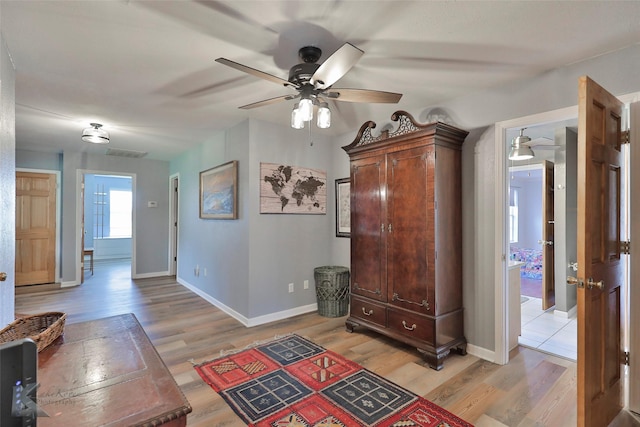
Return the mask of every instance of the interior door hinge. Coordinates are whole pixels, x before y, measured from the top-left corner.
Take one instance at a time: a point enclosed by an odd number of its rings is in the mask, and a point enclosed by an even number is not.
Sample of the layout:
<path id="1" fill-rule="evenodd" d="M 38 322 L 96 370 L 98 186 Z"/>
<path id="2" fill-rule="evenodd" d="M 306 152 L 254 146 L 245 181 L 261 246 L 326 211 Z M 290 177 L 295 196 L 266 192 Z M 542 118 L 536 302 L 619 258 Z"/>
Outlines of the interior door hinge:
<path id="1" fill-rule="evenodd" d="M 624 365 L 630 366 L 630 353 L 628 352 L 624 352 L 623 355 L 623 361 Z"/>
<path id="2" fill-rule="evenodd" d="M 620 251 L 622 254 L 629 255 L 630 253 L 630 241 L 620 241 Z"/>
<path id="3" fill-rule="evenodd" d="M 629 144 L 630 142 L 630 130 L 626 130 L 621 132 L 621 144 Z"/>

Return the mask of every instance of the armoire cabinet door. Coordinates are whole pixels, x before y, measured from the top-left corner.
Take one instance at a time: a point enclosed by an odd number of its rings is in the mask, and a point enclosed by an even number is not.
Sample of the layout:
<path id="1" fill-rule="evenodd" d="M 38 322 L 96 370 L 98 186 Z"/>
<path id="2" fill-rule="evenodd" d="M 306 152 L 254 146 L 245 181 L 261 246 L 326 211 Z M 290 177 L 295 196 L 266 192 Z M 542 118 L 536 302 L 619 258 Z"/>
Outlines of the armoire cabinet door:
<path id="1" fill-rule="evenodd" d="M 390 304 L 426 314 L 432 314 L 434 306 L 434 270 L 435 266 L 434 227 L 434 146 L 427 146 L 388 154 L 387 162 L 387 212 L 388 218 L 387 255 L 387 272 L 388 300 Z"/>
<path id="2" fill-rule="evenodd" d="M 385 189 L 385 156 L 378 156 L 362 159 L 352 162 L 351 171 L 351 222 L 352 226 L 351 241 L 352 264 L 351 269 L 351 289 L 352 293 L 382 301 L 386 301 L 387 296 L 386 273 L 386 232 L 385 209 L 386 202 Z"/>

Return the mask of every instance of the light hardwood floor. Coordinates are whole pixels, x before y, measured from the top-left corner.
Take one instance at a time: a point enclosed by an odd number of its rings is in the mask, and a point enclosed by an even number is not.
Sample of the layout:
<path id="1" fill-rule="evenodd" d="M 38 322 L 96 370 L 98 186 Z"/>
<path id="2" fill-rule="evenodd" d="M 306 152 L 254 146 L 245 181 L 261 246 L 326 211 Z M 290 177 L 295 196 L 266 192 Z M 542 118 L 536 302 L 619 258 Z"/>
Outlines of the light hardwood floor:
<path id="1" fill-rule="evenodd" d="M 445 362 L 443 370 L 437 372 L 426 366 L 415 349 L 363 330 L 352 333 L 345 332 L 344 318 L 328 318 L 312 313 L 252 328 L 247 328 L 176 282 L 174 277 L 131 280 L 126 265 L 96 265 L 96 272 L 80 287 L 24 293 L 16 296 L 16 312 L 28 314 L 46 311 L 65 311 L 68 315 L 67 322 L 72 323 L 131 312 L 135 314 L 193 407 L 193 413 L 188 416 L 188 426 L 240 426 L 245 425 L 216 393 L 202 381 L 193 368 L 192 362 L 198 363 L 217 357 L 222 350 L 239 349 L 258 341 L 289 333 L 297 333 L 360 364 L 366 368 L 434 402 L 477 426 L 576 426 L 576 364 L 570 361 L 521 347 L 514 350 L 512 361 L 508 365 L 499 366 L 470 355 L 462 356 L 453 353 Z M 623 411 L 611 426 L 640 426 L 630 414 Z"/>

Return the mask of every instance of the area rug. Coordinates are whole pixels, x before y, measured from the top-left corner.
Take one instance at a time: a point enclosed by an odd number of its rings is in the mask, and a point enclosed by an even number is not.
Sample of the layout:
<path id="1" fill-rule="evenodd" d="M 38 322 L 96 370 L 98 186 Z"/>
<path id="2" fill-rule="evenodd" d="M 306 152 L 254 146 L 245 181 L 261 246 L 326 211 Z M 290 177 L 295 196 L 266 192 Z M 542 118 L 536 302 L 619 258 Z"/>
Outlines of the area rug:
<path id="1" fill-rule="evenodd" d="M 415 394 L 365 369 L 359 365 L 298 335 L 289 335 L 234 354 L 224 356 L 195 366 L 198 373 L 227 403 L 248 426 L 265 427 L 348 427 L 354 426 L 399 427 L 459 427 L 471 425 L 442 408 Z"/>

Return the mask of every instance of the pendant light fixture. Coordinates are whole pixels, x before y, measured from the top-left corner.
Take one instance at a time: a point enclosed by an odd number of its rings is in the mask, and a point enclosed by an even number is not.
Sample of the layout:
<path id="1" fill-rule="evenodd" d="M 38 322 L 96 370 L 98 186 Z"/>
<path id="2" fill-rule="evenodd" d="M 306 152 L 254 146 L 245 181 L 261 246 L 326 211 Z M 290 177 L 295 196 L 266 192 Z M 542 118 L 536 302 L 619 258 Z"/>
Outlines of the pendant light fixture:
<path id="1" fill-rule="evenodd" d="M 313 121 L 313 110 L 317 105 L 317 119 L 316 123 L 319 128 L 325 129 L 330 127 L 331 123 L 331 112 L 326 101 L 319 100 L 314 96 L 310 97 L 303 97 L 299 102 L 295 104 L 291 116 L 291 127 L 295 129 L 300 129 L 304 128 L 304 123 Z"/>
<path id="2" fill-rule="evenodd" d="M 304 98 L 299 101 L 298 112 L 302 121 L 311 121 L 313 117 L 313 101 L 308 98 Z"/>
<path id="3" fill-rule="evenodd" d="M 321 102 L 318 107 L 317 120 L 317 127 L 324 129 L 329 128 L 331 124 L 331 112 L 326 102 Z"/>
<path id="4" fill-rule="evenodd" d="M 508 159 L 516 161 L 519 160 L 526 160 L 530 159 L 534 157 L 534 153 L 530 147 L 524 144 L 532 140 L 528 136 L 524 136 L 523 132 L 527 128 L 522 128 L 518 137 L 514 138 L 511 145 L 511 149 L 509 153 Z"/>
<path id="5" fill-rule="evenodd" d="M 300 129 L 304 128 L 304 120 L 302 120 L 302 117 L 300 113 L 299 107 L 299 103 L 296 103 L 293 110 L 291 114 L 291 127 L 295 129 Z"/>
<path id="6" fill-rule="evenodd" d="M 91 127 L 83 130 L 82 139 L 85 142 L 93 143 L 98 144 L 105 144 L 110 142 L 110 138 L 108 132 L 102 129 L 102 124 L 96 123 L 90 123 Z"/>

